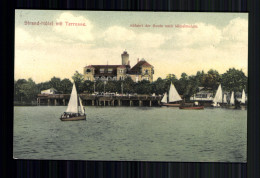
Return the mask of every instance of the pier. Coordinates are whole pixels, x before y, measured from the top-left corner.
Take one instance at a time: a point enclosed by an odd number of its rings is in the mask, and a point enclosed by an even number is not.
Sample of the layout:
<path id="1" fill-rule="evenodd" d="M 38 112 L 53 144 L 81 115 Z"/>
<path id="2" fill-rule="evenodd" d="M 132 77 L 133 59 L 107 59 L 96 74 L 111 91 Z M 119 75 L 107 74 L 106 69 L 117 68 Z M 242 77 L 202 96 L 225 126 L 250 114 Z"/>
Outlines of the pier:
<path id="1" fill-rule="evenodd" d="M 148 107 L 156 106 L 160 106 L 160 102 L 162 98 L 162 96 L 141 95 L 112 95 L 114 96 L 108 95 L 100 95 L 84 94 L 80 94 L 80 98 L 82 99 L 82 104 L 85 106 L 137 106 L 150 106 Z M 38 94 L 37 99 L 37 105 L 40 106 L 67 106 L 69 101 L 70 95 L 71 94 Z"/>

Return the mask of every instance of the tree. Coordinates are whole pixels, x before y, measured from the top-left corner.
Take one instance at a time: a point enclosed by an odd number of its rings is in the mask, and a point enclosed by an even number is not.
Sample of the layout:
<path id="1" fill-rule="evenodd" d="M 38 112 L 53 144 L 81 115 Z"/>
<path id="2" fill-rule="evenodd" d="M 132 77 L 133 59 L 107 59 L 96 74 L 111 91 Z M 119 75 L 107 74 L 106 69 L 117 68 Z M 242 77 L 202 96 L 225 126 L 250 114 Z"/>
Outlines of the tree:
<path id="1" fill-rule="evenodd" d="M 69 79 L 66 78 L 64 79 L 60 82 L 60 89 L 61 87 L 60 91 L 64 94 L 70 94 L 71 93 L 73 84 L 72 83 Z"/>
<path id="2" fill-rule="evenodd" d="M 22 85 L 27 83 L 28 82 L 24 79 L 19 79 L 16 81 L 14 81 L 14 100 L 17 101 L 22 101 L 22 98 L 26 97 L 24 96 L 22 92 L 21 94 L 21 89 Z"/>
<path id="3" fill-rule="evenodd" d="M 224 89 L 231 92 L 231 91 L 238 92 L 242 92 L 242 91 L 244 88 L 246 92 L 247 90 L 247 78 L 242 70 L 238 70 L 234 68 L 232 68 L 227 71 L 227 72 L 222 75 L 222 79 L 221 81 L 223 88 Z"/>
<path id="4" fill-rule="evenodd" d="M 72 77 L 72 78 L 75 83 L 78 93 L 82 93 L 83 91 L 83 85 L 82 87 L 83 84 L 84 78 L 83 74 L 82 74 L 77 71 L 76 71 Z"/>
<path id="5" fill-rule="evenodd" d="M 197 82 L 199 82 L 199 86 L 202 86 L 202 83 L 203 77 L 205 74 L 203 70 L 200 72 L 201 71 L 197 71 L 195 78 L 196 78 Z"/>
<path id="6" fill-rule="evenodd" d="M 188 83 L 188 79 L 189 79 L 187 74 L 186 73 L 182 73 L 181 76 L 181 77 L 176 83 L 176 89 L 180 95 L 184 95 L 184 96 L 188 95 L 189 90 Z"/>
<path id="7" fill-rule="evenodd" d="M 159 77 L 156 81 L 152 83 L 152 93 L 159 94 L 163 94 L 167 91 L 166 80 L 163 80 L 163 79 Z"/>
<path id="8" fill-rule="evenodd" d="M 83 91 L 88 93 L 92 93 L 94 90 L 94 82 L 90 81 L 91 80 L 87 80 L 83 82 L 82 87 Z"/>
<path id="9" fill-rule="evenodd" d="M 220 80 L 221 78 L 219 74 L 216 70 L 210 69 L 207 74 L 203 75 L 202 78 L 202 86 L 207 88 L 211 88 L 215 90 L 216 90 L 219 84 L 220 84 Z"/>
<path id="10" fill-rule="evenodd" d="M 29 78 L 27 82 L 26 80 L 26 83 L 21 84 L 19 92 L 21 93 L 21 101 L 32 102 L 30 101 L 35 101 L 38 93 L 38 89 L 37 86 L 34 81 L 30 78 Z"/>
<path id="11" fill-rule="evenodd" d="M 44 82 L 37 84 L 37 86 L 39 93 L 43 90 L 45 90 L 51 88 L 52 86 L 50 83 L 50 81 L 46 82 Z"/>
<path id="12" fill-rule="evenodd" d="M 175 74 L 168 74 L 166 77 L 167 84 L 168 82 L 170 85 L 171 82 L 174 83 L 178 81 L 178 80 Z"/>
<path id="13" fill-rule="evenodd" d="M 95 91 L 98 92 L 104 92 L 104 82 L 99 80 L 97 80 L 95 86 Z"/>
<path id="14" fill-rule="evenodd" d="M 200 83 L 200 78 L 196 76 L 190 76 L 189 79 L 189 83 L 191 87 L 190 86 L 189 94 L 187 95 L 191 96 L 198 92 L 198 88 L 199 88 L 201 84 Z"/>
<path id="15" fill-rule="evenodd" d="M 50 82 L 49 82 L 52 88 L 54 88 L 58 91 L 61 91 L 62 90 L 61 86 L 61 82 L 60 78 L 58 78 L 54 76 L 55 77 L 51 78 Z"/>
<path id="16" fill-rule="evenodd" d="M 123 89 L 124 93 L 134 93 L 134 88 L 135 84 L 131 77 L 126 77 L 124 81 L 122 81 L 123 85 Z"/>
<path id="17" fill-rule="evenodd" d="M 139 81 L 138 83 L 135 83 L 135 88 L 134 86 L 135 90 L 134 89 L 135 93 L 142 94 L 151 94 L 152 90 L 152 86 L 149 81 L 145 80 L 141 80 L 143 81 Z"/>

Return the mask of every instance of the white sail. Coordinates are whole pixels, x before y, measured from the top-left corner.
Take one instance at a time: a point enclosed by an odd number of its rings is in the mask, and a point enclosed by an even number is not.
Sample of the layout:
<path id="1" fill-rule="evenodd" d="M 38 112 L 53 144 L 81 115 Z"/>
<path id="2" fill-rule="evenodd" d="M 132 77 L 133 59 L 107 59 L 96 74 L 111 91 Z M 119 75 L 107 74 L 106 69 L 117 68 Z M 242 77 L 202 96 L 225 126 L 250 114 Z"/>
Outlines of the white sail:
<path id="1" fill-rule="evenodd" d="M 231 105 L 234 105 L 235 104 L 234 97 L 234 92 L 232 91 L 230 102 Z"/>
<path id="2" fill-rule="evenodd" d="M 245 104 L 246 98 L 244 89 L 243 88 L 242 94 L 241 103 L 244 104 Z"/>
<path id="3" fill-rule="evenodd" d="M 221 83 L 218 88 L 215 96 L 213 100 L 214 103 L 222 103 L 222 94 Z"/>
<path id="4" fill-rule="evenodd" d="M 83 107 L 81 98 L 79 97 L 80 106 L 81 112 L 84 116 L 85 112 L 84 107 Z"/>
<path id="5" fill-rule="evenodd" d="M 78 113 L 78 98 L 76 89 L 75 84 L 74 82 L 72 91 L 70 97 L 70 99 L 68 104 L 68 108 L 67 108 L 66 112 L 74 113 Z"/>
<path id="6" fill-rule="evenodd" d="M 226 94 L 224 94 L 223 101 L 223 103 L 227 103 Z"/>
<path id="7" fill-rule="evenodd" d="M 171 83 L 170 89 L 169 92 L 169 102 L 173 102 L 182 100 L 177 91 L 174 85 Z"/>
<path id="8" fill-rule="evenodd" d="M 163 103 L 167 103 L 167 92 L 166 92 L 163 97 L 161 101 Z"/>

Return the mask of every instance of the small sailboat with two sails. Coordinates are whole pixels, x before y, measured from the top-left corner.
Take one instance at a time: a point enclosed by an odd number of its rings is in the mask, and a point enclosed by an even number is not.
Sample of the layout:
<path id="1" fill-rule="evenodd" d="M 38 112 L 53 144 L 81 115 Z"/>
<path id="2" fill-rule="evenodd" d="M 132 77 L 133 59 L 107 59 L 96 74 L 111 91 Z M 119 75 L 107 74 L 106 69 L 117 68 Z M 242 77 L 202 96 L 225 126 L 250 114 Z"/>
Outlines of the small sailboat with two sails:
<path id="1" fill-rule="evenodd" d="M 169 91 L 169 95 L 167 97 L 167 91 L 164 95 L 161 101 L 162 104 L 160 105 L 165 106 L 174 107 L 178 107 L 182 104 L 176 102 L 181 101 L 182 101 L 182 100 L 175 87 L 172 83 L 171 83 Z"/>
<path id="2" fill-rule="evenodd" d="M 72 91 L 70 97 L 70 98 L 66 112 L 63 113 L 60 118 L 61 121 L 73 121 L 82 120 L 86 120 L 86 117 L 85 110 L 82 104 L 81 98 L 78 96 L 75 84 L 74 82 L 73 85 Z"/>

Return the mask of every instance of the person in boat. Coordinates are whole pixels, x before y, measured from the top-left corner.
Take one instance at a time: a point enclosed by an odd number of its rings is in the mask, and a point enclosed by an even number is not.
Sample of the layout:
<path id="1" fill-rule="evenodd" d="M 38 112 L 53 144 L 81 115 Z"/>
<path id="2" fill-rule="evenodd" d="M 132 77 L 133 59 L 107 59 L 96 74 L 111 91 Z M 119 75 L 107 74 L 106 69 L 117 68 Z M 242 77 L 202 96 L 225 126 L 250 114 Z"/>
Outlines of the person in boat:
<path id="1" fill-rule="evenodd" d="M 61 116 L 61 118 L 66 118 L 66 112 L 64 112 Z"/>

